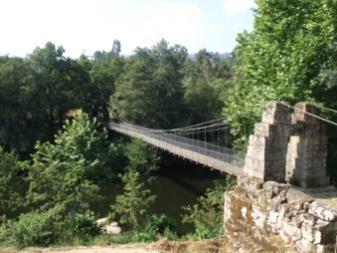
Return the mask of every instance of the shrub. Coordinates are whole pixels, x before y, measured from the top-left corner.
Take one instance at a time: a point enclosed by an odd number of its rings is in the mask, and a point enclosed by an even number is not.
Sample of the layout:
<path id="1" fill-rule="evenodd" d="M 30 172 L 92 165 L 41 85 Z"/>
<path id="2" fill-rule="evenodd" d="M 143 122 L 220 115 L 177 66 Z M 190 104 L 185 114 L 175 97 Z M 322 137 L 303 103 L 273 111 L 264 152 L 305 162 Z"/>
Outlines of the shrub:
<path id="1" fill-rule="evenodd" d="M 78 214 L 77 214 L 72 218 L 68 219 L 66 225 L 67 230 L 69 230 L 73 236 L 78 238 L 81 242 L 86 242 L 90 239 L 100 234 L 101 234 L 101 230 L 97 224 L 96 221 L 97 219 L 95 215 L 90 211 L 86 211 L 86 212 Z"/>
<path id="2" fill-rule="evenodd" d="M 8 221 L 0 226 L 0 246 L 13 246 L 21 248 L 29 246 L 46 246 L 55 243 L 60 234 L 61 230 L 60 225 L 54 218 L 52 212 L 47 212 L 41 213 L 34 212 L 30 213 L 21 215 L 17 221 Z"/>
<path id="3" fill-rule="evenodd" d="M 191 206 L 183 207 L 187 212 L 187 214 L 183 216 L 183 222 L 193 224 L 195 228 L 194 234 L 190 236 L 192 240 L 193 239 L 201 239 L 214 237 L 219 236 L 223 234 L 223 209 L 224 201 L 223 197 L 225 191 L 230 190 L 234 186 L 234 182 L 233 178 L 228 176 L 224 182 L 216 181 L 213 189 L 207 189 L 205 195 L 200 197 L 197 204 Z"/>
<path id="4" fill-rule="evenodd" d="M 155 241 L 160 239 L 158 238 L 163 236 L 169 238 L 169 239 L 173 239 L 177 238 L 177 234 L 178 228 L 176 222 L 172 219 L 163 214 L 159 216 L 157 215 L 153 215 L 151 216 L 143 227 L 135 232 L 135 240 L 137 241 L 146 242 Z"/>

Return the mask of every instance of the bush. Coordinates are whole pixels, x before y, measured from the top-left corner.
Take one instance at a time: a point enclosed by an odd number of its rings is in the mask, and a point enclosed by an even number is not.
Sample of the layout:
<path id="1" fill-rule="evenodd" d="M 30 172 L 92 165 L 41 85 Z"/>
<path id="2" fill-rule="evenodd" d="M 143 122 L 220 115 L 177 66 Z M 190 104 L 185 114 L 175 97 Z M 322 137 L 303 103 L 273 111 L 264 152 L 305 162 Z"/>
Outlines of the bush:
<path id="1" fill-rule="evenodd" d="M 190 235 L 190 239 L 202 239 L 214 237 L 219 236 L 223 234 L 223 218 L 224 192 L 231 189 L 234 185 L 235 180 L 234 182 L 233 178 L 228 176 L 224 182 L 216 181 L 213 189 L 207 189 L 205 195 L 200 197 L 197 204 L 191 206 L 183 207 L 187 212 L 187 214 L 183 216 L 183 222 L 193 224 L 195 228 L 194 234 Z"/>
<path id="2" fill-rule="evenodd" d="M 101 234 L 101 230 L 97 224 L 96 221 L 97 219 L 95 215 L 90 211 L 86 211 L 85 213 L 81 214 L 76 214 L 75 217 L 68 220 L 66 226 L 69 231 L 73 236 L 78 238 L 81 242 L 86 242 L 90 240 L 92 238 L 100 234 Z"/>
<path id="3" fill-rule="evenodd" d="M 173 239 L 177 238 L 177 234 L 178 228 L 176 222 L 172 219 L 163 214 L 159 216 L 157 215 L 153 215 L 151 216 L 143 227 L 135 232 L 135 236 L 134 236 L 136 241 L 146 242 L 155 241 L 159 239 L 159 237 L 163 236 L 169 238 L 169 239 Z"/>
<path id="4" fill-rule="evenodd" d="M 0 247 L 7 247 L 12 246 L 20 248 L 31 246 L 47 246 L 55 244 L 73 244 L 78 242 L 82 244 L 88 242 L 101 233 L 100 229 L 96 223 L 96 218 L 93 213 L 88 211 L 81 214 L 75 214 L 75 216 L 71 218 L 65 218 L 61 215 L 62 211 L 62 207 L 57 207 L 50 209 L 46 212 L 33 212 L 21 215 L 17 221 L 9 220 L 4 223 L 0 226 Z"/>
<path id="5" fill-rule="evenodd" d="M 13 246 L 21 248 L 29 246 L 46 246 L 51 244 L 56 243 L 61 231 L 60 224 L 57 223 L 53 217 L 52 212 L 47 212 L 41 213 L 34 212 L 30 213 L 21 215 L 17 221 L 8 221 L 0 226 L 0 245 L 5 247 L 9 246 Z"/>

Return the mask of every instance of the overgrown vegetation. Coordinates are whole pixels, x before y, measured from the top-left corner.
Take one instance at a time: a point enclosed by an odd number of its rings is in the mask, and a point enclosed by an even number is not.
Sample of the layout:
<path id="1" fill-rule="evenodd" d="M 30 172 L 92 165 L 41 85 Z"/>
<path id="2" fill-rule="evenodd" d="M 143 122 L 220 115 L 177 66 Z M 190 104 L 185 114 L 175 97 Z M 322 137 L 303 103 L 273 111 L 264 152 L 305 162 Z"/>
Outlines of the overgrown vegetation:
<path id="1" fill-rule="evenodd" d="M 203 239 L 221 236 L 224 233 L 223 228 L 223 219 L 224 197 L 224 192 L 232 189 L 235 183 L 234 178 L 228 176 L 224 182 L 216 181 L 214 187 L 214 188 L 207 189 L 205 195 L 200 197 L 197 204 L 190 206 L 185 207 L 187 214 L 183 216 L 183 222 L 193 224 L 195 228 L 195 232 L 187 237 L 193 239 Z"/>

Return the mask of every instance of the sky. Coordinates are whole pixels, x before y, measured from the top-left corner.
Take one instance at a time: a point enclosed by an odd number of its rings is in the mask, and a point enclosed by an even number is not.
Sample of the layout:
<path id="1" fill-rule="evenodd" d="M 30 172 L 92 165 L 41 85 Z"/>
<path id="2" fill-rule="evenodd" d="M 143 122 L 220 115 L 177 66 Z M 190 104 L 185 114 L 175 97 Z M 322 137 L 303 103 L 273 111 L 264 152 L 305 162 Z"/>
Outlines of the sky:
<path id="1" fill-rule="evenodd" d="M 42 47 L 49 41 L 64 47 L 67 56 L 77 58 L 82 54 L 91 55 L 98 50 L 110 51 L 114 39 L 121 40 L 122 48 L 122 54 L 130 54 L 138 47 L 150 47 L 162 39 L 167 40 L 171 45 L 179 44 L 187 47 L 190 53 L 194 53 L 201 49 L 205 48 L 210 51 L 223 53 L 232 51 L 236 43 L 236 34 L 245 30 L 251 31 L 253 26 L 253 16 L 254 0 L 0 0 L 0 55 L 24 56 L 32 52 L 37 46 Z"/>

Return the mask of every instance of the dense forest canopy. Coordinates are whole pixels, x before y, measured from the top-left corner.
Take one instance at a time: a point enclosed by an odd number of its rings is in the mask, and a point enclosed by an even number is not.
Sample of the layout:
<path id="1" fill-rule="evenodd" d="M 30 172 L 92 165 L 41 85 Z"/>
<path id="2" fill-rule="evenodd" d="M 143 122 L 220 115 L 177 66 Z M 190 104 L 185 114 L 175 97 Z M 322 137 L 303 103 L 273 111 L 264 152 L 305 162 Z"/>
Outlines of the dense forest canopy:
<path id="1" fill-rule="evenodd" d="M 223 59 L 219 55 L 202 50 L 192 58 L 184 47 L 178 45 L 170 46 L 163 40 L 152 48 L 138 48 L 133 55 L 127 57 L 120 55 L 120 41 L 114 41 L 111 51 L 107 52 L 97 51 L 93 57 L 82 56 L 75 60 L 64 56 L 64 49 L 50 42 L 43 48 L 36 48 L 31 54 L 24 58 L 2 56 L 0 60 L 1 110 L 0 143 L 8 149 L 14 149 L 21 154 L 28 154 L 32 152 L 36 141 L 51 141 L 70 111 L 76 109 L 82 109 L 90 115 L 106 120 L 108 116 L 108 108 L 110 102 L 111 110 L 117 113 L 121 119 L 126 120 L 146 126 L 166 128 L 209 119 L 220 115 L 223 103 L 221 96 L 227 88 L 232 75 L 230 58 Z"/>

